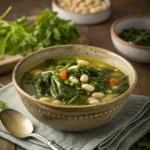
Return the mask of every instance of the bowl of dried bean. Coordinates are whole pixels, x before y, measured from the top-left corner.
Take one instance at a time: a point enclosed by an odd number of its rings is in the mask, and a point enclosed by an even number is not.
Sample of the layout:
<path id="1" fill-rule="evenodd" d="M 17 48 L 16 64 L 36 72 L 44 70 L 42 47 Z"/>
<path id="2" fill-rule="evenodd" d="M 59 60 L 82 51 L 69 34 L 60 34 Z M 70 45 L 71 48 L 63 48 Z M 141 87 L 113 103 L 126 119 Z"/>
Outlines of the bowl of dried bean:
<path id="1" fill-rule="evenodd" d="M 111 4 L 109 0 L 53 0 L 52 3 L 52 10 L 57 12 L 59 17 L 66 20 L 72 20 L 74 23 L 79 24 L 95 24 L 100 23 L 106 20 L 110 17 L 111 13 Z"/>

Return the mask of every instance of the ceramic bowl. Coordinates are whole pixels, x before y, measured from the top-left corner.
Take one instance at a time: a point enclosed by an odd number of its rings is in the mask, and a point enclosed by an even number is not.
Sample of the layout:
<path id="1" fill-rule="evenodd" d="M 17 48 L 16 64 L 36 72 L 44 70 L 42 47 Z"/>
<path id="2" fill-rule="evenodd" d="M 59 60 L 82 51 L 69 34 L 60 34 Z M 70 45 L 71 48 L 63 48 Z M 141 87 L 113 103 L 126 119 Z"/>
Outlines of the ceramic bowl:
<path id="1" fill-rule="evenodd" d="M 25 106 L 32 115 L 41 122 L 51 127 L 59 130 L 68 131 L 82 131 L 92 129 L 100 126 L 106 123 L 112 119 L 122 109 L 126 102 L 128 97 L 134 88 L 136 84 L 136 73 L 134 69 L 130 63 L 120 56 L 114 53 L 104 49 L 90 46 L 80 45 L 63 45 L 61 46 L 56 46 L 48 48 L 43 49 L 35 52 L 23 58 L 16 66 L 13 72 L 13 82 Z M 126 92 L 119 96 L 113 99 L 106 102 L 103 102 L 97 105 L 72 106 L 54 105 L 42 102 L 34 98 L 28 94 L 21 88 L 20 83 L 21 77 L 26 70 L 28 68 L 34 64 L 41 62 L 48 59 L 56 58 L 63 56 L 82 56 L 89 57 L 101 60 L 111 64 L 117 67 L 123 71 L 129 77 L 130 87 Z"/>
<path id="2" fill-rule="evenodd" d="M 116 49 L 124 56 L 135 61 L 143 63 L 150 63 L 150 46 L 143 46 L 139 45 L 131 44 L 128 42 L 122 39 L 118 36 L 125 28 L 135 27 L 137 29 L 149 29 L 150 31 L 150 15 L 136 15 L 138 16 L 134 16 L 124 17 L 118 20 L 112 24 L 111 29 L 111 35 L 112 41 Z"/>
<path id="3" fill-rule="evenodd" d="M 110 17 L 111 13 L 111 4 L 109 0 L 104 0 L 108 7 L 106 10 L 98 12 L 99 13 L 91 14 L 83 14 L 75 13 L 65 10 L 61 8 L 57 5 L 56 0 L 53 0 L 52 3 L 52 10 L 58 12 L 58 16 L 63 19 L 68 20 L 72 20 L 74 23 L 79 24 L 95 24 L 100 23 L 106 20 Z"/>

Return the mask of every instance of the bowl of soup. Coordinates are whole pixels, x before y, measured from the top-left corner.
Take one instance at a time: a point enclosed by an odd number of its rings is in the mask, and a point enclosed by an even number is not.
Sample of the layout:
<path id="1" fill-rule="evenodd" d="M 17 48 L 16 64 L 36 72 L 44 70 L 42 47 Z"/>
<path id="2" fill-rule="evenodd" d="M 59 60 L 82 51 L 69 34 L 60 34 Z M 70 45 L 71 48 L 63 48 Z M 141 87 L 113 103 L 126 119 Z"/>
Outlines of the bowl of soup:
<path id="1" fill-rule="evenodd" d="M 108 122 L 118 114 L 125 104 L 129 96 L 135 87 L 137 78 L 136 76 L 136 72 L 131 64 L 126 60 L 120 56 L 114 53 L 104 49 L 96 47 L 81 45 L 61 45 L 47 48 L 37 51 L 23 58 L 16 66 L 13 72 L 13 81 L 17 91 L 20 96 L 23 103 L 27 109 L 36 119 L 52 128 L 65 131 L 83 131 L 96 128 Z"/>

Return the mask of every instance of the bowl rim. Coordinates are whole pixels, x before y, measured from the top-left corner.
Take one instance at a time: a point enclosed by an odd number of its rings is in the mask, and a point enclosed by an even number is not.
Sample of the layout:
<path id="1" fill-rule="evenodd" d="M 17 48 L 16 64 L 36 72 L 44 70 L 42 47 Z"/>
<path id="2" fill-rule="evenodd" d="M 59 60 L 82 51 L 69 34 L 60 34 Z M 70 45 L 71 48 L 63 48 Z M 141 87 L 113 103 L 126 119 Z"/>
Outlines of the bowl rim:
<path id="1" fill-rule="evenodd" d="M 35 102 L 37 102 L 43 105 L 43 104 L 48 107 L 55 108 L 73 109 L 75 109 L 90 108 L 109 105 L 110 103 L 114 103 L 127 96 L 132 92 L 136 85 L 137 81 L 137 75 L 136 71 L 132 65 L 131 63 L 121 56 L 113 52 L 99 47 L 94 46 L 82 45 L 72 44 L 68 45 L 70 44 L 66 45 L 53 46 L 41 49 L 31 53 L 30 54 L 26 56 L 17 63 L 13 71 L 12 76 L 12 80 L 14 84 L 16 89 L 20 92 L 27 97 L 31 99 Z M 109 53 L 117 57 L 122 60 L 130 66 L 134 73 L 134 78 L 135 76 L 133 83 L 127 91 L 126 91 L 122 94 L 110 100 L 111 101 L 101 102 L 100 104 L 94 105 L 83 105 L 79 106 L 73 105 L 55 105 L 50 103 L 42 102 L 37 99 L 32 97 L 32 96 L 25 92 L 17 82 L 16 76 L 17 72 L 17 70 L 23 61 L 24 63 L 28 57 L 30 57 L 34 56 L 35 53 L 39 53 L 43 51 L 51 51 L 56 48 L 73 47 L 78 47 L 76 48 L 83 47 L 85 48 L 85 46 L 89 48 L 93 48 L 100 49 Z"/>
<path id="2" fill-rule="evenodd" d="M 103 1 L 108 1 L 108 7 L 106 9 L 96 13 L 91 14 L 93 13 L 83 14 L 77 13 L 66 10 L 62 8 L 58 5 L 57 4 L 57 0 L 52 0 L 52 8 L 54 7 L 53 4 L 54 5 L 58 8 L 63 11 L 74 15 L 76 15 L 80 16 L 78 15 L 83 16 L 93 16 L 99 14 L 100 14 L 107 11 L 111 8 L 111 4 L 110 0 L 105 0 Z"/>
<path id="3" fill-rule="evenodd" d="M 142 14 L 138 15 L 134 15 L 122 17 L 116 20 L 111 26 L 110 31 L 112 36 L 118 41 L 123 44 L 133 48 L 137 48 L 141 50 L 142 49 L 146 50 L 150 50 L 150 46 L 144 46 L 135 44 L 131 44 L 128 42 L 119 37 L 117 33 L 115 31 L 115 26 L 121 22 L 125 20 L 131 19 L 134 18 L 144 18 L 142 17 L 150 18 L 150 14 Z"/>

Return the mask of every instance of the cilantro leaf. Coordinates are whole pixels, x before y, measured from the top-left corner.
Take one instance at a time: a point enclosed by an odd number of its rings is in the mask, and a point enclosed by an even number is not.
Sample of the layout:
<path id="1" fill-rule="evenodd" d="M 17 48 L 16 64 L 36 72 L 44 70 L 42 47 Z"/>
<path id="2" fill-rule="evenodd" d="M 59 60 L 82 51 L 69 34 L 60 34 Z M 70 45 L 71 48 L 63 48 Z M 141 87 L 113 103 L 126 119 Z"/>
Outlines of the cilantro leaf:
<path id="1" fill-rule="evenodd" d="M 8 107 L 5 102 L 4 102 L 0 100 L 0 109 L 4 109 L 8 108 Z"/>

